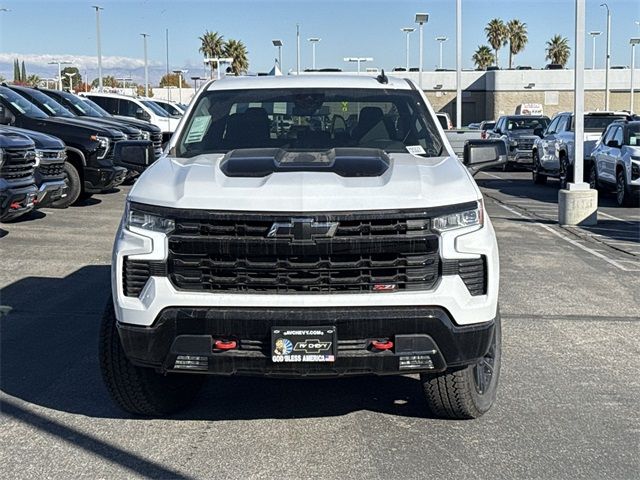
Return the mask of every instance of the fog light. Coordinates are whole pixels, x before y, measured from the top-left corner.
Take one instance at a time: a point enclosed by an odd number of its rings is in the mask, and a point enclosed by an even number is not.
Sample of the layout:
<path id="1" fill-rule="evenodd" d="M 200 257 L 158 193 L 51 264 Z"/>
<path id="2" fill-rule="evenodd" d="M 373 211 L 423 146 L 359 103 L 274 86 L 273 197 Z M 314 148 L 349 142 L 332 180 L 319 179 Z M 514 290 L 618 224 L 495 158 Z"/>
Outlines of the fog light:
<path id="1" fill-rule="evenodd" d="M 430 355 L 410 355 L 408 356 L 401 356 L 399 362 L 399 369 L 433 369 L 434 367 L 433 362 Z"/>
<path id="2" fill-rule="evenodd" d="M 184 355 L 178 355 L 174 365 L 174 369 L 189 370 L 208 370 L 208 357 L 204 356 Z"/>

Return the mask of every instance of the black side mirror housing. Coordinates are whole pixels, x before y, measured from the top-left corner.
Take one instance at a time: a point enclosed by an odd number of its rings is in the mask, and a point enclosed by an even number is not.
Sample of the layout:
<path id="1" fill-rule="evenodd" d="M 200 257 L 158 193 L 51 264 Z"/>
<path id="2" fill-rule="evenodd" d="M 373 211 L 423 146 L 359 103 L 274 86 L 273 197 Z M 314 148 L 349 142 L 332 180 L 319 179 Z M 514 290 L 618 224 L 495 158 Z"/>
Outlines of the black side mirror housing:
<path id="1" fill-rule="evenodd" d="M 610 139 L 608 143 L 607 141 L 607 146 L 611 148 L 620 148 L 620 145 L 617 140 L 613 139 L 611 141 Z"/>
<path id="2" fill-rule="evenodd" d="M 150 119 L 150 115 L 140 108 L 139 107 L 136 111 L 136 113 L 135 117 L 140 120 L 149 121 Z"/>
<path id="3" fill-rule="evenodd" d="M 502 165 L 507 162 L 507 147 L 505 142 L 500 139 L 477 140 L 469 140 L 465 143 L 463 157 L 463 164 L 474 174 L 483 169 Z"/>
<path id="4" fill-rule="evenodd" d="M 129 141 L 121 141 L 116 143 L 114 147 L 114 165 L 121 166 L 138 172 L 142 172 L 155 161 L 154 151 L 152 142 L 147 140 L 133 140 Z"/>
<path id="5" fill-rule="evenodd" d="M 12 112 L 3 105 L 0 105 L 0 124 L 5 125 L 11 125 L 15 121 L 15 117 Z"/>

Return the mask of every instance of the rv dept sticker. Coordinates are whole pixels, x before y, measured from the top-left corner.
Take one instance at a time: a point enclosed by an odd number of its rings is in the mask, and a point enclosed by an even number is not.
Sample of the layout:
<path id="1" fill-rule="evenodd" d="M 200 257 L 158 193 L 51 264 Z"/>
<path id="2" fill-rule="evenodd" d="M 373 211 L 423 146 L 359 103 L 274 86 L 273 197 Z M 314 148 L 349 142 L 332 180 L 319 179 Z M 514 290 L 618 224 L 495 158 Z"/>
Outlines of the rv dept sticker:
<path id="1" fill-rule="evenodd" d="M 319 327 L 311 329 L 301 329 L 291 328 L 287 329 L 277 328 L 272 328 L 272 361 L 278 363 L 305 362 L 331 362 L 335 361 L 335 327 Z"/>

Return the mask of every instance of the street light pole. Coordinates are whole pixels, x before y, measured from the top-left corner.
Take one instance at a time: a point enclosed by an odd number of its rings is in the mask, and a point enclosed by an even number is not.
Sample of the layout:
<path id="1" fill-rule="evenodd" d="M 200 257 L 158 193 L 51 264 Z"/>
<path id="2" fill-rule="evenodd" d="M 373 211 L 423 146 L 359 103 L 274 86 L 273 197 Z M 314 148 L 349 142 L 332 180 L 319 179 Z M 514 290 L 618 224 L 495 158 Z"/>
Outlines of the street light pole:
<path id="1" fill-rule="evenodd" d="M 605 76 L 605 111 L 609 110 L 610 101 L 609 82 L 610 57 L 611 53 L 610 33 L 611 23 L 611 15 L 610 10 L 607 4 L 605 2 L 599 6 L 604 6 L 607 11 L 606 49 Z"/>
<path id="2" fill-rule="evenodd" d="M 373 57 L 345 57 L 343 60 L 346 62 L 353 62 L 357 63 L 357 73 L 359 76 L 361 69 L 361 63 L 364 62 L 369 62 L 373 61 Z"/>
<path id="3" fill-rule="evenodd" d="M 595 70 L 596 58 L 596 37 L 600 35 L 601 35 L 602 31 L 592 31 L 588 33 L 592 36 L 593 41 L 592 46 L 592 70 Z"/>
<path id="4" fill-rule="evenodd" d="M 629 110 L 632 114 L 634 111 L 634 80 L 635 58 L 635 48 L 638 43 L 640 43 L 640 38 L 636 37 L 630 39 L 631 51 L 631 66 L 630 89 L 630 108 Z"/>
<path id="5" fill-rule="evenodd" d="M 297 22 L 296 27 L 296 33 L 297 51 L 296 72 L 298 76 L 300 73 L 300 32 L 299 25 Z"/>
<path id="6" fill-rule="evenodd" d="M 148 71 L 148 67 L 147 44 L 147 38 L 149 35 L 145 33 L 143 33 L 139 34 L 143 37 L 144 51 L 144 63 L 145 85 L 145 97 L 149 97 L 149 92 L 148 90 L 149 86 Z"/>
<path id="7" fill-rule="evenodd" d="M 182 104 L 181 89 L 182 91 L 182 75 L 188 72 L 188 70 L 184 69 L 179 69 L 177 70 L 173 70 L 173 73 L 178 75 L 179 91 L 179 103 Z"/>
<path id="8" fill-rule="evenodd" d="M 47 63 L 51 65 L 56 65 L 57 63 L 58 69 L 58 89 L 62 91 L 62 80 L 61 65 L 63 64 L 68 65 L 72 63 L 73 62 L 56 60 L 57 61 L 52 61 Z"/>
<path id="9" fill-rule="evenodd" d="M 312 69 L 315 70 L 316 68 L 316 44 L 321 41 L 321 39 L 316 37 L 312 37 L 314 38 L 309 38 L 308 40 L 312 45 Z"/>
<path id="10" fill-rule="evenodd" d="M 282 40 L 278 39 L 275 39 L 271 41 L 273 45 L 278 48 L 278 67 L 282 72 L 282 48 L 283 44 Z"/>
<path id="11" fill-rule="evenodd" d="M 102 66 L 101 43 L 100 24 L 100 10 L 103 10 L 103 8 L 99 6 L 95 5 L 91 7 L 94 8 L 96 13 L 96 25 L 97 47 L 98 75 L 98 89 L 101 93 L 103 89 Z"/>
<path id="12" fill-rule="evenodd" d="M 461 0 L 457 0 L 456 5 L 456 129 L 462 129 L 462 85 L 461 80 L 462 58 L 462 13 Z"/>
<path id="13" fill-rule="evenodd" d="M 447 41 L 448 37 L 444 36 L 440 36 L 435 38 L 439 43 L 439 65 L 438 69 L 442 70 L 443 66 L 443 43 Z"/>
<path id="14" fill-rule="evenodd" d="M 69 79 L 70 88 L 70 92 L 73 92 L 73 77 L 77 75 L 77 72 L 72 72 L 74 73 L 65 73 L 65 74 Z"/>
<path id="15" fill-rule="evenodd" d="M 429 17 L 429 13 L 415 13 L 415 21 L 419 26 L 419 86 L 422 91 L 423 63 L 423 25 L 428 22 Z"/>
<path id="16" fill-rule="evenodd" d="M 411 27 L 405 27 L 400 30 L 406 34 L 406 46 L 405 50 L 406 56 L 406 71 L 408 72 L 410 68 L 410 57 L 409 53 L 410 45 L 409 37 L 411 33 L 415 31 L 415 28 Z"/>

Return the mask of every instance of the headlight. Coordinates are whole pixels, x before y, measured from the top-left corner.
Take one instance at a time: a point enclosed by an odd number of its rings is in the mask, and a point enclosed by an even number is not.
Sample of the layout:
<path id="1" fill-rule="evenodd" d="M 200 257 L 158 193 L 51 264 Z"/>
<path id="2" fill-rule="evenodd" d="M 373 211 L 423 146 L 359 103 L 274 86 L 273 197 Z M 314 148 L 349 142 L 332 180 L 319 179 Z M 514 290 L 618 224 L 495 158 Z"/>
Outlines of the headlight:
<path id="1" fill-rule="evenodd" d="M 482 202 L 478 202 L 478 206 L 473 209 L 453 213 L 437 217 L 434 218 L 432 222 L 434 230 L 441 232 L 472 226 L 483 226 L 483 209 Z"/>
<path id="2" fill-rule="evenodd" d="M 171 219 L 167 219 L 159 216 L 136 210 L 130 206 L 128 202 L 125 211 L 125 225 L 127 229 L 133 227 L 156 232 L 161 232 L 167 234 L 174 230 L 175 226 L 175 221 Z"/>
<path id="3" fill-rule="evenodd" d="M 510 142 L 509 142 L 511 147 L 516 147 L 518 144 L 519 143 L 515 140 L 510 140 Z"/>
<path id="4" fill-rule="evenodd" d="M 146 131 L 141 131 L 141 138 L 144 140 L 150 140 L 151 136 L 150 132 Z"/>
<path id="5" fill-rule="evenodd" d="M 633 180 L 637 180 L 640 176 L 640 163 L 631 162 L 631 179 Z M 630 157 L 633 159 L 637 158 L 637 162 L 640 162 L 640 157 Z"/>
<path id="6" fill-rule="evenodd" d="M 110 143 L 110 139 L 103 136 L 94 135 L 90 137 L 93 140 L 99 142 L 98 153 L 98 159 L 102 159 L 105 158 L 108 152 Z"/>

